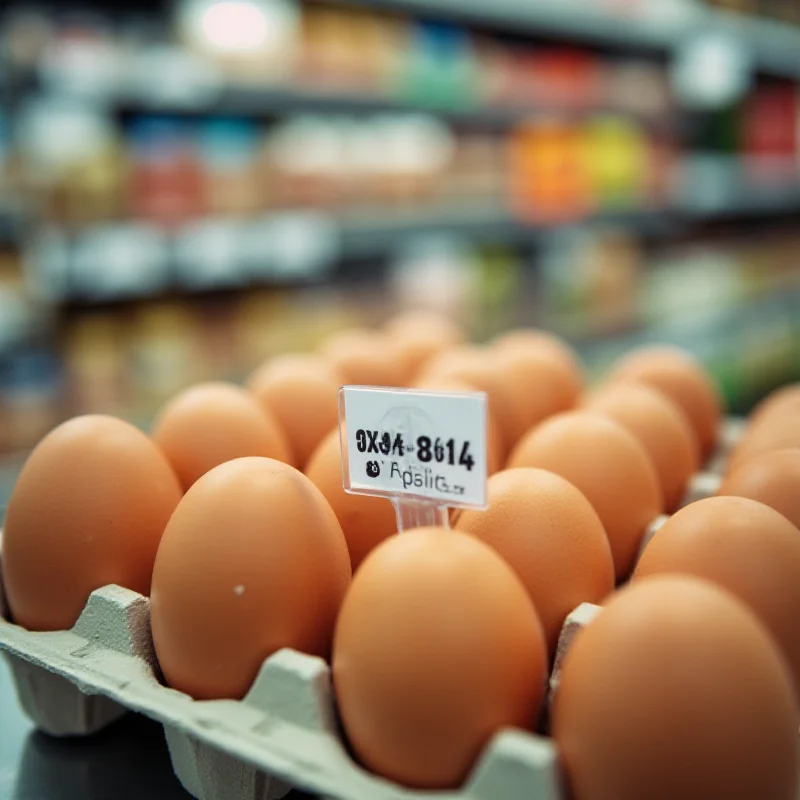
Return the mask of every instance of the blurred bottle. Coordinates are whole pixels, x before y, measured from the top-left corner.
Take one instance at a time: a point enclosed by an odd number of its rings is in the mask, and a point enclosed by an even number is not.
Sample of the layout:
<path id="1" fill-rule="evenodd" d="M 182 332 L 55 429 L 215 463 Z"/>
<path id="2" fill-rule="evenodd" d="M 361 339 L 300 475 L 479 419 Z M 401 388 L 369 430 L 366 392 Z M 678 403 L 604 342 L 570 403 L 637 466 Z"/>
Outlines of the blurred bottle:
<path id="1" fill-rule="evenodd" d="M 67 407 L 69 415 L 89 413 L 118 413 L 124 406 L 129 393 L 129 387 L 122 321 L 114 312 L 106 314 L 85 314 L 73 320 L 68 326 L 64 340 L 64 353 Z"/>
<path id="2" fill-rule="evenodd" d="M 216 376 L 205 362 L 205 353 L 200 341 L 200 332 L 193 307 L 188 304 L 147 304 L 135 312 L 128 330 L 127 347 L 130 357 L 128 406 L 154 408 L 191 383 Z"/>
<path id="3" fill-rule="evenodd" d="M 129 211 L 135 217 L 151 221 L 164 227 L 178 226 L 205 213 L 203 177 L 193 130 L 186 121 L 175 118 L 155 116 L 141 116 L 134 120 L 128 130 L 130 157 L 129 192 L 128 197 Z"/>
<path id="4" fill-rule="evenodd" d="M 576 110 L 596 108 L 603 100 L 603 88 L 605 73 L 604 61 L 589 51 L 570 48 L 554 48 L 532 53 L 528 61 L 529 69 L 529 101 L 533 104 L 548 108 Z"/>
<path id="5" fill-rule="evenodd" d="M 780 182 L 798 180 L 798 146 L 800 142 L 800 106 L 797 87 L 790 82 L 783 84 L 777 83 L 757 87 L 744 103 L 742 124 L 743 128 L 742 135 L 747 172 L 751 178 Z"/>
<path id="6" fill-rule="evenodd" d="M 0 451 L 13 452 L 31 448 L 57 423 L 61 414 L 61 391 L 60 368 L 55 354 L 50 351 L 26 348 L 14 351 L 0 360 Z"/>
<path id="7" fill-rule="evenodd" d="M 118 132 L 112 120 L 105 114 L 81 103 L 45 98 L 30 101 L 23 107 L 17 118 L 16 138 L 21 156 L 24 160 L 25 192 L 31 202 L 41 210 L 45 221 L 75 228 L 120 215 L 122 205 L 125 163 Z"/>
<path id="8" fill-rule="evenodd" d="M 339 207 L 346 194 L 346 134 L 347 124 L 335 117 L 306 115 L 288 120 L 277 125 L 269 132 L 265 147 L 265 162 L 270 183 L 273 203 L 277 208 L 315 208 L 334 209 Z"/>
<path id="9" fill-rule="evenodd" d="M 175 15 L 177 39 L 191 52 L 209 60 L 234 83 L 260 85 L 285 81 L 293 72 L 297 57 L 300 23 L 300 12 L 297 4 L 291 0 L 179 0 Z"/>
<path id="10" fill-rule="evenodd" d="M 582 218 L 592 210 L 591 178 L 585 156 L 583 132 L 578 125 L 551 118 L 523 123 L 513 133 L 511 152 L 511 190 L 513 207 L 522 218 L 539 224 L 556 223 Z"/>
<path id="11" fill-rule="evenodd" d="M 412 27 L 405 64 L 400 81 L 399 94 L 405 100 L 419 106 L 441 109 L 475 107 L 480 99 L 479 90 L 480 84 L 477 68 L 477 63 L 470 35 L 464 30 L 454 25 L 415 22 Z"/>
<path id="12" fill-rule="evenodd" d="M 210 213 L 240 215 L 255 213 L 261 206 L 261 189 L 257 167 L 258 148 L 260 137 L 258 126 L 251 120 L 236 118 L 219 118 L 206 121 L 199 130 L 199 154 L 203 171 L 204 193 L 205 199 L 203 203 Z"/>
<path id="13" fill-rule="evenodd" d="M 393 59 L 399 55 L 395 52 L 401 45 L 397 20 L 369 11 L 309 5 L 304 7 L 302 15 L 300 52 L 297 71 L 298 80 L 314 88 L 334 89 L 339 91 L 377 93 L 385 90 Z"/>
<path id="14" fill-rule="evenodd" d="M 589 170 L 594 202 L 602 210 L 612 210 L 637 207 L 642 200 L 649 170 L 647 141 L 642 132 L 633 121 L 618 116 L 600 116 L 585 124 L 584 156 Z"/>

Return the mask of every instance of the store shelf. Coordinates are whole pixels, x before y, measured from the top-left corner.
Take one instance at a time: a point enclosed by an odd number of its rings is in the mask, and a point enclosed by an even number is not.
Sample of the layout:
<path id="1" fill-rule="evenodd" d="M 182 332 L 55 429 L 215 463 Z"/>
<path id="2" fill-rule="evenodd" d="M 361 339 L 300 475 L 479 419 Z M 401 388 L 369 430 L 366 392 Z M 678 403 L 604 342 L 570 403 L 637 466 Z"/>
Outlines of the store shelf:
<path id="1" fill-rule="evenodd" d="M 52 230 L 42 246 L 31 250 L 53 293 L 51 303 L 79 305 L 135 301 L 155 296 L 191 295 L 264 286 L 288 287 L 328 280 L 340 270 L 343 263 L 368 265 L 371 272 L 416 239 L 428 237 L 452 237 L 480 245 L 533 247 L 546 235 L 562 227 L 591 226 L 618 226 L 642 237 L 670 237 L 697 222 L 800 213 L 800 181 L 762 188 L 746 182 L 709 192 L 708 188 L 688 187 L 669 209 L 608 212 L 555 224 L 534 224 L 516 220 L 505 209 L 473 206 L 420 213 L 386 212 L 338 217 L 314 212 L 281 213 L 252 220 L 203 220 L 170 236 L 131 222 L 90 228 L 71 238 Z M 121 253 L 122 288 L 116 288 L 114 276 L 115 253 Z M 138 273 L 147 274 L 147 286 L 138 281 Z"/>
<path id="2" fill-rule="evenodd" d="M 711 9 L 690 0 L 645 0 L 625 4 L 625 12 L 614 11 L 612 2 L 577 0 L 499 0 L 489 3 L 478 0 L 348 0 L 355 5 L 380 7 L 399 12 L 486 27 L 518 35 L 548 36 L 575 42 L 621 49 L 669 53 L 692 33 L 714 32 L 729 34 L 745 48 L 760 71 L 778 76 L 800 78 L 800 28 L 756 17 Z"/>
<path id="3" fill-rule="evenodd" d="M 534 105 L 514 107 L 427 104 L 421 101 L 332 89 L 318 90 L 308 88 L 227 86 L 195 92 L 164 94 L 153 88 L 132 89 L 123 87 L 107 90 L 90 100 L 116 112 L 174 113 L 188 115 L 224 115 L 265 118 L 299 114 L 355 116 L 370 114 L 401 113 L 427 113 L 451 124 L 490 130 L 505 130 L 527 119 L 545 114 L 576 121 L 599 115 L 613 114 L 634 119 L 653 130 L 665 133 L 677 133 L 679 121 L 672 115 L 643 113 L 622 107 L 604 106 L 568 107 Z"/>
<path id="4" fill-rule="evenodd" d="M 783 216 L 800 213 L 800 167 L 792 162 L 767 165 L 767 172 L 749 174 L 743 169 L 726 166 L 724 159 L 698 157 L 690 160 L 684 168 L 684 174 L 688 179 L 681 182 L 679 177 L 676 193 L 676 208 L 686 219 L 699 221 L 732 218 L 774 216 Z"/>
<path id="5" fill-rule="evenodd" d="M 667 50 L 673 47 L 688 30 L 704 17 L 704 11 L 689 0 L 673 0 L 650 2 L 628 3 L 626 15 L 610 10 L 612 3 L 582 0 L 495 0 L 488 2 L 481 0 L 348 0 L 353 4 L 438 19 L 445 19 L 470 25 L 476 25 L 515 34 L 544 35 L 593 44 L 625 48 Z"/>
<path id="6" fill-rule="evenodd" d="M 566 220 L 562 223 L 552 225 L 527 223 L 516 220 L 507 212 L 500 210 L 465 210 L 426 215 L 362 217 L 358 222 L 344 223 L 342 230 L 342 240 L 345 252 L 356 257 L 381 255 L 399 246 L 410 238 L 431 235 L 458 236 L 480 244 L 532 245 L 545 234 L 558 228 L 579 225 L 619 225 L 642 235 L 656 235 L 667 232 L 673 227 L 669 218 L 661 212 L 644 210 L 601 213 L 584 219 Z"/>
<path id="7" fill-rule="evenodd" d="M 347 261 L 359 274 L 365 267 L 373 271 L 414 240 L 427 237 L 461 238 L 477 245 L 533 246 L 545 234 L 565 225 L 620 225 L 643 236 L 668 235 L 676 224 L 670 215 L 655 211 L 636 211 L 599 214 L 584 220 L 565 221 L 562 225 L 537 225 L 520 222 L 501 209 L 466 207 L 445 212 L 381 214 L 335 217 L 317 213 L 283 213 L 253 221 L 207 220 L 178 232 L 174 237 L 131 223 L 91 228 L 71 238 L 54 229 L 31 247 L 29 263 L 47 282 L 50 303 L 79 306 L 138 301 L 144 298 L 198 295 L 210 292 L 246 290 L 258 286 L 289 287 L 329 280 Z M 298 241 L 310 249 L 297 254 Z M 234 243 L 243 242 L 241 250 Z"/>

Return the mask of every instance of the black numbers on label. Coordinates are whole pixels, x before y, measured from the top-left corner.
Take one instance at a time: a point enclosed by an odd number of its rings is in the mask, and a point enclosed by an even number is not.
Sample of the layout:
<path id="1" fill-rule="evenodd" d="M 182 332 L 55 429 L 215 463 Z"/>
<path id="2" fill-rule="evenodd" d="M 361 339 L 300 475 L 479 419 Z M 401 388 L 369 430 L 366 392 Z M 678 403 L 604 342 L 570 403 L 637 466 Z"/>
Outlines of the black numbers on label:
<path id="1" fill-rule="evenodd" d="M 438 437 L 434 440 L 427 436 L 418 437 L 415 443 L 406 445 L 401 434 L 384 431 L 357 429 L 355 438 L 358 452 L 363 453 L 399 457 L 416 452 L 419 461 L 426 464 L 433 462 L 452 466 L 456 465 L 464 467 L 468 472 L 473 469 L 475 462 L 470 450 L 470 441 L 464 441 L 459 448 L 458 443 L 452 438 L 444 440 Z"/>
<path id="2" fill-rule="evenodd" d="M 426 464 L 433 460 L 437 463 L 445 463 L 451 466 L 456 464 L 455 456 L 457 448 L 453 438 L 443 441 L 437 437 L 434 443 L 428 436 L 419 436 L 416 442 L 416 448 L 419 460 Z M 465 441 L 461 447 L 457 465 L 465 467 L 467 471 L 471 471 L 475 463 L 474 459 L 470 452 L 470 441 Z"/>
<path id="3" fill-rule="evenodd" d="M 430 462 L 432 458 L 431 447 L 431 441 L 429 437 L 423 436 L 417 438 L 417 447 L 418 459 L 423 462 L 426 463 Z"/>

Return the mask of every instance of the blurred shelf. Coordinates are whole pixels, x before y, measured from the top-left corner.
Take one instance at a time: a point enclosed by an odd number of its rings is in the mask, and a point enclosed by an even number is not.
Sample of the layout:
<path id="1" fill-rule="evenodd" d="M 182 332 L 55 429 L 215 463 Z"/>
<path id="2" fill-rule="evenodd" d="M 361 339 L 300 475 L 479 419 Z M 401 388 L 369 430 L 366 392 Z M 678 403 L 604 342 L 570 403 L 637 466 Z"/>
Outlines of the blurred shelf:
<path id="1" fill-rule="evenodd" d="M 689 187 L 670 208 L 603 212 L 585 218 L 538 224 L 517 219 L 501 207 L 473 206 L 415 213 L 401 212 L 334 216 L 318 212 L 283 212 L 254 219 L 203 219 L 170 235 L 151 226 L 127 222 L 91 227 L 72 235 L 51 229 L 31 250 L 31 259 L 51 293 L 50 304 L 76 306 L 136 302 L 154 297 L 171 298 L 266 287 L 284 288 L 324 282 L 341 273 L 343 263 L 351 264 L 344 274 L 359 275 L 381 269 L 380 265 L 418 238 L 437 237 L 464 239 L 478 246 L 534 247 L 545 236 L 564 228 L 619 226 L 642 237 L 671 237 L 695 223 L 773 215 L 800 214 L 800 180 L 768 188 L 744 182 L 736 188 L 719 189 L 715 192 Z M 115 280 L 115 263 L 122 274 L 122 289 Z M 138 275 L 147 275 L 145 286 Z"/>
<path id="2" fill-rule="evenodd" d="M 773 76 L 800 79 L 800 26 L 731 12 L 719 11 L 709 12 L 705 27 L 727 34 L 744 46 L 754 60 L 757 68 L 762 72 Z"/>
<path id="3" fill-rule="evenodd" d="M 714 192 L 700 191 L 691 193 L 687 192 L 681 201 L 681 213 L 690 219 L 702 221 L 719 219 L 800 214 L 800 181 L 777 184 L 767 187 L 755 182 L 742 182 L 724 192 Z"/>
<path id="4" fill-rule="evenodd" d="M 671 49 L 705 14 L 704 10 L 689 0 L 670 0 L 659 2 L 627 3 L 627 14 L 611 11 L 612 3 L 592 2 L 585 0 L 496 0 L 489 2 L 483 0 L 348 0 L 355 5 L 381 8 L 391 11 L 481 26 L 517 35 L 549 36 L 596 45 L 665 51 Z"/>
<path id="5" fill-rule="evenodd" d="M 684 158 L 674 173 L 673 196 L 676 209 L 689 221 L 707 221 L 743 218 L 759 218 L 771 215 L 783 217 L 800 213 L 800 162 L 795 158 L 756 157 L 740 159 L 707 152 L 698 151 Z"/>
<path id="6" fill-rule="evenodd" d="M 74 94 L 67 89 L 60 91 L 60 95 L 86 101 L 114 111 L 141 113 L 165 113 L 187 115 L 225 115 L 251 117 L 269 117 L 293 114 L 322 114 L 352 116 L 369 114 L 408 113 L 430 114 L 450 124 L 503 130 L 530 118 L 553 115 L 563 119 L 580 120 L 599 115 L 615 115 L 630 118 L 652 129 L 666 133 L 678 133 L 679 121 L 674 115 L 647 113 L 619 106 L 605 105 L 578 107 L 533 104 L 519 107 L 429 103 L 421 99 L 384 96 L 350 90 L 279 87 L 235 86 L 231 85 L 192 91 L 162 93 L 157 87 L 108 89 L 91 97 Z"/>
<path id="7" fill-rule="evenodd" d="M 663 212 L 654 210 L 632 210 L 600 213 L 584 219 L 572 219 L 550 224 L 527 223 L 516 219 L 506 211 L 491 209 L 465 209 L 441 213 L 433 212 L 426 216 L 412 215 L 361 217 L 358 222 L 344 223 L 342 240 L 348 253 L 357 257 L 378 255 L 396 248 L 411 237 L 434 235 L 466 237 L 480 244 L 531 245 L 549 232 L 562 228 L 593 225 L 619 225 L 642 235 L 656 235 L 669 232 L 673 224 Z"/>
<path id="8" fill-rule="evenodd" d="M 347 0 L 354 5 L 384 8 L 388 10 L 486 27 L 517 35 L 548 36 L 575 42 L 618 49 L 669 53 L 692 34 L 703 32 L 727 34 L 736 39 L 751 55 L 757 68 L 764 73 L 800 79 L 800 27 L 754 16 L 718 10 L 687 0 L 659 0 L 617 5 L 626 11 L 613 10 L 614 3 L 582 0 L 494 0 L 490 3 L 479 0 Z"/>
<path id="9" fill-rule="evenodd" d="M 669 214 L 653 210 L 608 212 L 582 220 L 566 220 L 558 224 L 539 225 L 521 222 L 500 208 L 466 207 L 443 212 L 432 209 L 427 213 L 381 213 L 336 217 L 318 213 L 283 213 L 254 220 L 209 220 L 193 224 L 170 236 L 151 227 L 125 223 L 91 228 L 72 236 L 50 229 L 30 250 L 28 264 L 39 273 L 35 284 L 46 286 L 49 297 L 38 298 L 53 305 L 76 307 L 137 302 L 152 298 L 168 299 L 258 288 L 284 288 L 326 282 L 339 273 L 350 275 L 379 274 L 382 264 L 418 238 L 464 238 L 478 246 L 497 245 L 516 247 L 534 246 L 542 236 L 560 228 L 593 225 L 621 225 L 643 236 L 669 235 L 676 223 Z M 344 262 L 352 265 L 342 273 Z"/>

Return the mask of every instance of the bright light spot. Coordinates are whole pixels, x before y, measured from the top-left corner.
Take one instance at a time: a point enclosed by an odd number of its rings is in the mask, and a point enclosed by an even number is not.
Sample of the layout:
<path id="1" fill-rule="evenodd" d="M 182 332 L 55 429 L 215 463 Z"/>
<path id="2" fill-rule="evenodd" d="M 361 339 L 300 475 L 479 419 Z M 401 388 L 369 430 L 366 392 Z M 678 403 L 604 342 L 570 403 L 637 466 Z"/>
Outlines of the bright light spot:
<path id="1" fill-rule="evenodd" d="M 253 2 L 246 0 L 221 0 L 207 7 L 201 18 L 201 28 L 203 36 L 210 45 L 223 52 L 238 53 L 261 49 L 267 44 L 269 37 L 268 18 L 263 9 Z"/>

